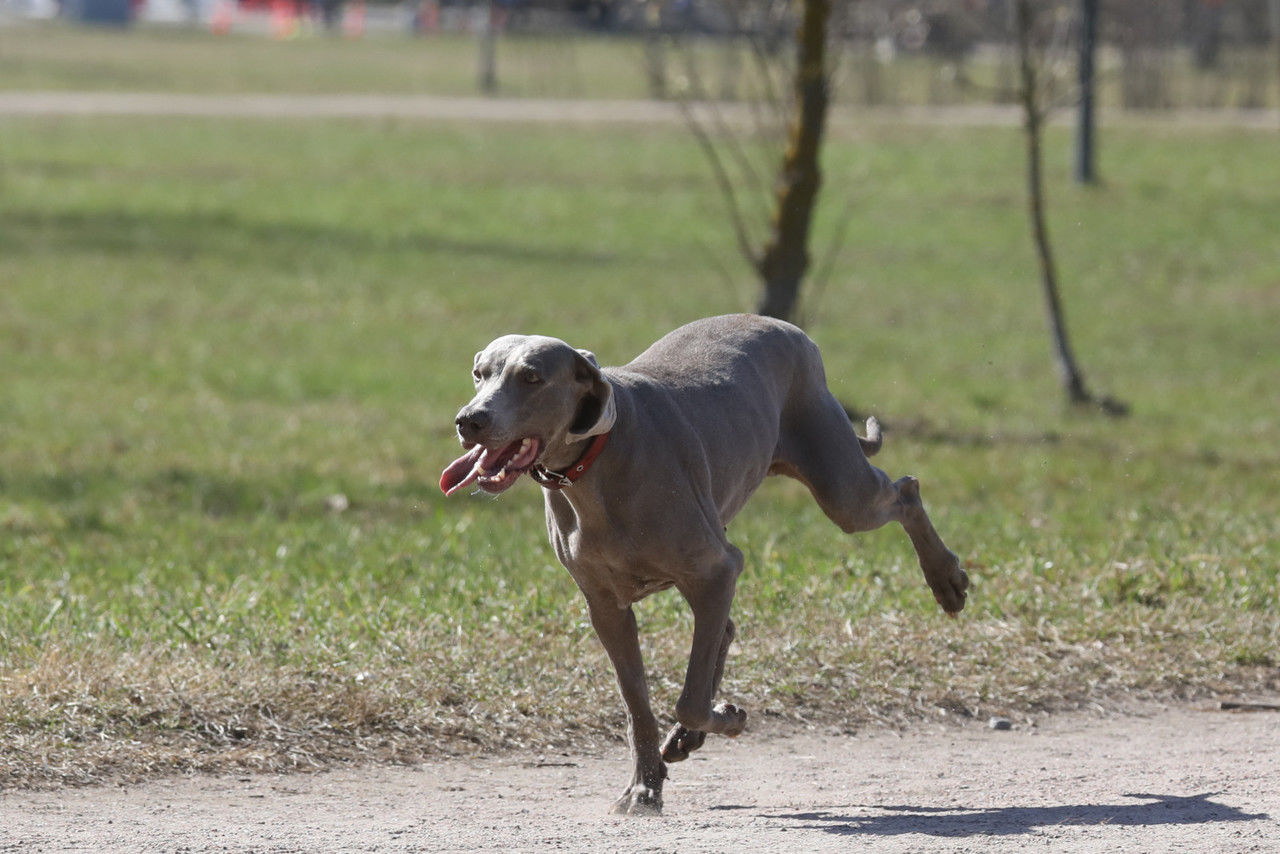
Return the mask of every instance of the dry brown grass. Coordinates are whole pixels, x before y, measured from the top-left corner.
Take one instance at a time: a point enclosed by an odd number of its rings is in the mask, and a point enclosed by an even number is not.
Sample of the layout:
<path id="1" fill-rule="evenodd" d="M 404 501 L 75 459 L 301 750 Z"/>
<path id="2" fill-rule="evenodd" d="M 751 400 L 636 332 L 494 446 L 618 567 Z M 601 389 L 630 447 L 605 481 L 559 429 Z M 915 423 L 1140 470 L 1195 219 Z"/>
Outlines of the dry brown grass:
<path id="1" fill-rule="evenodd" d="M 593 750 L 623 738 L 625 724 L 606 661 L 589 634 L 578 628 L 556 639 L 496 630 L 444 645 L 422 638 L 418 653 L 354 672 L 351 667 L 265 667 L 251 659 L 204 661 L 162 650 L 69 652 L 52 645 L 29 667 L 0 681 L 0 705 L 8 714 L 0 729 L 0 788 L 99 784 L 187 772 L 311 771 L 354 762 L 414 763 L 433 757 L 497 750 Z M 763 635 L 747 624 L 730 660 L 724 693 L 747 707 L 769 730 L 818 724 L 849 730 L 869 725 L 910 726 L 913 722 L 1030 715 L 1146 699 L 1186 699 L 1280 691 L 1280 669 L 1264 658 L 1240 659 L 1238 636 L 1280 637 L 1280 617 L 1250 614 L 1226 633 L 1187 603 L 1153 613 L 1144 609 L 1073 626 L 1006 620 L 967 621 L 890 613 L 854 624 L 809 613 L 809 632 Z M 678 692 L 688 627 L 678 622 L 646 637 L 657 709 L 669 711 Z"/>

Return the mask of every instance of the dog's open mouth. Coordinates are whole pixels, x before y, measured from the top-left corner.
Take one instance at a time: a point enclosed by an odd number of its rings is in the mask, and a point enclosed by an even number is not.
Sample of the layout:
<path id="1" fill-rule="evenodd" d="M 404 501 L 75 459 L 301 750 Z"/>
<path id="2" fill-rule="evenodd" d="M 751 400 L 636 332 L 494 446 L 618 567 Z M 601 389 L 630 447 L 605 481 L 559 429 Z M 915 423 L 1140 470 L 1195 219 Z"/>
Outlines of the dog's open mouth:
<path id="1" fill-rule="evenodd" d="M 479 444 L 468 447 L 466 453 L 448 466 L 441 475 L 440 487 L 447 497 L 475 482 L 483 490 L 496 494 L 507 489 L 535 464 L 541 449 L 541 440 L 530 437 L 517 440 L 499 449 L 491 449 Z"/>

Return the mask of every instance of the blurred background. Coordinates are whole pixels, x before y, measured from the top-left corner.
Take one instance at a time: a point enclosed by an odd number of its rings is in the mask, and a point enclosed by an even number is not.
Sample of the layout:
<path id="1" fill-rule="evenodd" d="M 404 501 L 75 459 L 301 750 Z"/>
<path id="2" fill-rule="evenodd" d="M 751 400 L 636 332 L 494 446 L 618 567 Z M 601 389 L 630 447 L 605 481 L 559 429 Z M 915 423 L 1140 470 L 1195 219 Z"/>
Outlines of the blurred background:
<path id="1" fill-rule="evenodd" d="M 701 58 L 704 94 L 725 98 L 742 97 L 743 50 L 782 51 L 793 36 L 794 4 L 778 0 L 364 0 L 22 0 L 2 0 L 0 22 L 12 27 L 52 21 L 133 28 L 154 35 L 200 30 L 219 34 L 291 39 L 331 34 L 396 42 L 419 36 L 449 43 L 450 60 L 458 60 L 456 42 L 471 39 L 479 55 L 490 35 L 509 42 L 490 68 L 481 69 L 475 57 L 476 86 L 539 96 L 673 96 L 688 82 L 682 56 L 662 48 L 672 41 L 697 40 L 720 48 Z M 1081 26 L 1081 7 L 1095 7 L 1102 104 L 1136 110 L 1187 108 L 1273 109 L 1280 98 L 1280 8 L 1274 0 L 1093 0 L 1089 3 L 1040 3 L 1055 20 L 1056 37 L 1066 44 Z M 859 0 L 836 4 L 832 35 L 841 41 L 840 101 L 868 105 L 941 105 L 1007 99 L 1008 95 L 971 85 L 975 80 L 1012 82 L 1011 0 Z M 644 74 L 623 74 L 600 59 L 624 45 L 643 45 Z M 418 78 L 423 91 L 467 92 L 463 79 Z M 93 88 L 112 85 L 101 79 Z"/>

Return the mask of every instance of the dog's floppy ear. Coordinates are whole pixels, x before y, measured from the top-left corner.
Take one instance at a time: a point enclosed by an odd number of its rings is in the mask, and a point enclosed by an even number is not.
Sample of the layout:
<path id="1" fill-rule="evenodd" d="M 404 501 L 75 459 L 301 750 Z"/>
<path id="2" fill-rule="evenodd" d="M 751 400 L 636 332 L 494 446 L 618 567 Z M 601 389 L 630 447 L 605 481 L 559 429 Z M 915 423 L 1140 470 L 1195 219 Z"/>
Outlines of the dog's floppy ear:
<path id="1" fill-rule="evenodd" d="M 611 429 L 616 419 L 616 409 L 612 386 L 603 375 L 594 354 L 586 350 L 576 350 L 575 371 L 578 379 L 590 385 L 581 400 L 577 414 L 569 429 L 569 439 L 578 440 L 605 433 Z"/>

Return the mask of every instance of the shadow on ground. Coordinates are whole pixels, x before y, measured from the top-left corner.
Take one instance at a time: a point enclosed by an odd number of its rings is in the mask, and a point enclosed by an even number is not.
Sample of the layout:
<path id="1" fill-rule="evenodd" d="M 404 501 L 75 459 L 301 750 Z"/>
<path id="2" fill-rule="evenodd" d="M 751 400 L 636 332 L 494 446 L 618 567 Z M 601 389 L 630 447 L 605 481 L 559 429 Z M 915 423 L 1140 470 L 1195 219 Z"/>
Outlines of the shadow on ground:
<path id="1" fill-rule="evenodd" d="M 874 814 L 851 815 L 828 811 L 763 814 L 766 818 L 796 822 L 797 826 L 840 835 L 892 836 L 910 834 L 923 834 L 940 837 L 959 837 L 979 835 L 1015 835 L 1029 832 L 1037 828 L 1067 825 L 1082 826 L 1123 826 L 1190 825 L 1223 822 L 1245 822 L 1271 819 L 1267 814 L 1251 814 L 1211 800 L 1218 792 L 1183 797 L 1149 794 L 1131 794 L 1124 796 L 1148 802 L 1131 804 L 1096 804 L 978 809 L 959 807 L 927 807 L 896 805 L 869 805 L 856 807 Z M 721 810 L 744 809 L 748 807 L 720 806 Z"/>

